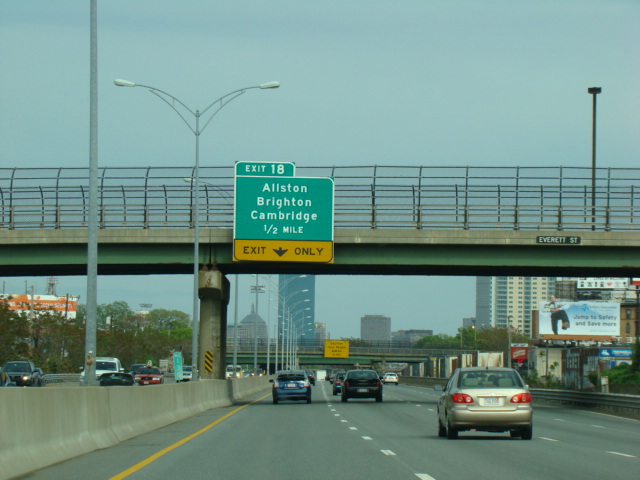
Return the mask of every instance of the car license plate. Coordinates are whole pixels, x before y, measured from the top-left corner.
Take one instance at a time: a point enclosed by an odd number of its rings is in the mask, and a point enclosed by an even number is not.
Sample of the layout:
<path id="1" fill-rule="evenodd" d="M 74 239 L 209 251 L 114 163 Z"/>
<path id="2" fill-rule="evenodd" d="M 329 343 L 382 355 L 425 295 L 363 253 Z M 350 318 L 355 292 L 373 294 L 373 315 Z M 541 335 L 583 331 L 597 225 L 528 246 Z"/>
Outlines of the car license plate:
<path id="1" fill-rule="evenodd" d="M 499 398 L 497 397 L 485 397 L 484 400 L 483 404 L 489 406 L 495 406 L 499 405 Z"/>
<path id="2" fill-rule="evenodd" d="M 362 393 L 366 393 L 370 390 L 367 388 L 359 388 L 358 387 L 357 392 Z"/>
<path id="3" fill-rule="evenodd" d="M 143 384 L 147 385 L 148 383 L 149 385 L 149 381 L 145 381 L 147 380 L 143 381 Z"/>
<path id="4" fill-rule="evenodd" d="M 297 388 L 297 385 L 294 383 L 288 383 L 287 385 L 286 383 L 286 388 Z"/>

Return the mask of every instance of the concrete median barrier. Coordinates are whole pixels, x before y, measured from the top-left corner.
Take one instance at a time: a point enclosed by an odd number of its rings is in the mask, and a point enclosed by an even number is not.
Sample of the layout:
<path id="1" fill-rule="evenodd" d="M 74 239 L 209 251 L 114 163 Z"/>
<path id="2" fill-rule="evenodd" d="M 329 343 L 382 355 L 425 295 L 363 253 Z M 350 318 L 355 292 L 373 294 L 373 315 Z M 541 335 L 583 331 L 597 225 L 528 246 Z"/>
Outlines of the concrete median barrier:
<path id="1" fill-rule="evenodd" d="M 269 388 L 268 377 L 251 377 L 231 380 L 203 380 L 196 382 L 139 387 L 81 387 L 73 388 L 53 386 L 41 389 L 31 388 L 0 388 L 0 397 L 0 480 L 7 480 L 27 473 L 98 449 L 110 447 L 123 441 L 162 427 L 207 410 L 231 405 L 237 400 Z"/>

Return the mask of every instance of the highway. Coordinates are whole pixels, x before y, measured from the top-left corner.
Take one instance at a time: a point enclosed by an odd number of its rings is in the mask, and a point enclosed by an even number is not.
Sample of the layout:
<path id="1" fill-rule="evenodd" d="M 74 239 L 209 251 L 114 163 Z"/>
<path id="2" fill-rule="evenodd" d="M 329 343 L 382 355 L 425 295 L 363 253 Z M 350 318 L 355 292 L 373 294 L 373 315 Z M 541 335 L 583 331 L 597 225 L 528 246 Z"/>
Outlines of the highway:
<path id="1" fill-rule="evenodd" d="M 508 434 L 462 432 L 457 441 L 437 437 L 435 408 L 439 392 L 428 388 L 403 385 L 384 386 L 384 403 L 366 399 L 341 402 L 338 396 L 333 396 L 329 382 L 320 381 L 313 389 L 313 403 L 285 402 L 273 406 L 269 391 L 247 398 L 245 402 L 230 407 L 215 409 L 124 442 L 114 447 L 94 452 L 19 478 L 31 480 L 106 479 L 154 480 L 175 479 L 327 479 L 343 478 L 375 480 L 443 480 L 476 479 L 498 480 L 581 479 L 609 478 L 637 480 L 640 469 L 640 421 L 580 410 L 549 406 L 534 406 L 534 438 L 530 441 L 509 438 Z"/>

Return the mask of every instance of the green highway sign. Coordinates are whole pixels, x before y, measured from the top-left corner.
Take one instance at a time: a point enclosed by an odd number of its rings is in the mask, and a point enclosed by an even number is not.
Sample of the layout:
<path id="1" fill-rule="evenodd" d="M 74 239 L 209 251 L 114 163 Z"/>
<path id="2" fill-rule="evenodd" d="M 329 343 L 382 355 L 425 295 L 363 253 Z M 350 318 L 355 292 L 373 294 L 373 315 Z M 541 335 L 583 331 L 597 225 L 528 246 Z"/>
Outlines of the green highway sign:
<path id="1" fill-rule="evenodd" d="M 295 176 L 295 164 L 291 162 L 246 162 L 242 161 L 235 164 L 235 176 L 257 176 L 262 177 L 267 176 L 290 177 Z"/>
<path id="2" fill-rule="evenodd" d="M 334 182 L 332 178 L 252 176 L 235 176 L 235 192 L 234 239 L 249 240 L 333 241 L 334 207 Z"/>

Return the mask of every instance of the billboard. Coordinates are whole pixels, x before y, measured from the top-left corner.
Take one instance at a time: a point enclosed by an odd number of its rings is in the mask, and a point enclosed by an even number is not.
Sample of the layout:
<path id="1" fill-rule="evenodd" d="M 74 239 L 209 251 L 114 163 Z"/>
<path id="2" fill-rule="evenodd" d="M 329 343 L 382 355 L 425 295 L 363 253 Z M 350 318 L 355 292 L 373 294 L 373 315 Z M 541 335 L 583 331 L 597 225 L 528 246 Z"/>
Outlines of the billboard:
<path id="1" fill-rule="evenodd" d="M 620 308 L 617 302 L 574 302 L 550 301 L 548 302 L 540 302 L 538 316 L 538 333 L 548 338 L 575 339 L 581 339 L 585 337 L 615 337 L 620 335 Z"/>
<path id="2" fill-rule="evenodd" d="M 0 301 L 6 301 L 10 310 L 30 312 L 32 303 L 34 311 L 51 310 L 64 314 L 65 318 L 72 319 L 76 318 L 77 303 L 79 297 L 75 296 L 39 295 L 33 296 L 29 294 L 1 294 Z"/>

